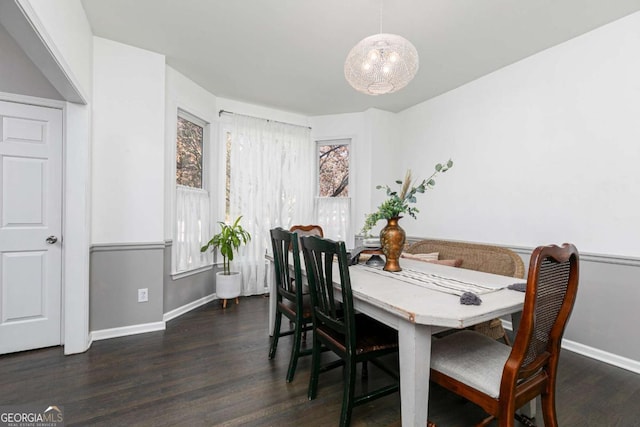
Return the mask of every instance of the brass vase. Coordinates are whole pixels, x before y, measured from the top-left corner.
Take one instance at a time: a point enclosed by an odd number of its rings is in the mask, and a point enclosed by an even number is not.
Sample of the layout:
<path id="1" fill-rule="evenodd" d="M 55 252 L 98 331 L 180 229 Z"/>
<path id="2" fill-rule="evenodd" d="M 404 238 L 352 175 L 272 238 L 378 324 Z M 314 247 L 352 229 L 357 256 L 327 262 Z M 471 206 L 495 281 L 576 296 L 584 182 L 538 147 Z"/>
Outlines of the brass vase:
<path id="1" fill-rule="evenodd" d="M 380 231 L 380 241 L 383 253 L 384 253 L 386 260 L 383 270 L 393 272 L 397 272 L 402 270 L 399 264 L 399 259 L 405 244 L 406 236 L 405 232 L 398 224 L 398 220 L 403 217 L 394 217 L 387 220 L 387 225 Z"/>

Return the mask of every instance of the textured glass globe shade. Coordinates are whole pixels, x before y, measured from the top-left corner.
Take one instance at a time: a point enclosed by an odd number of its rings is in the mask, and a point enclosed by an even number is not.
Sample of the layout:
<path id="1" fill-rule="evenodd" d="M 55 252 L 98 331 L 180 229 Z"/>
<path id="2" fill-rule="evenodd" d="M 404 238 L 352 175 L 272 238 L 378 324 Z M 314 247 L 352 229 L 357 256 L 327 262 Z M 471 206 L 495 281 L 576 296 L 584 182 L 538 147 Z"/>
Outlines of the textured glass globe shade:
<path id="1" fill-rule="evenodd" d="M 419 67 L 419 61 L 418 54 L 414 46 L 407 40 L 401 36 L 390 34 L 377 34 L 366 38 L 359 42 L 349 53 L 346 59 L 344 70 L 346 79 L 353 88 L 360 92 L 371 95 L 377 95 L 395 92 L 406 86 L 415 76 Z"/>

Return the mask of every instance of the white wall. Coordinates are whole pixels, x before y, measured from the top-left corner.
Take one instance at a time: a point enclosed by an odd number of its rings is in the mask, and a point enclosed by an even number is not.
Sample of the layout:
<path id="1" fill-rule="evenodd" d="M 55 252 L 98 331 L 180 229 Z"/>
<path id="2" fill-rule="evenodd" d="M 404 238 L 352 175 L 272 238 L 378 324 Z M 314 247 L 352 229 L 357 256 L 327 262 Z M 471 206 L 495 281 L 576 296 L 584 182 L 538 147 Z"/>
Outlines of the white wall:
<path id="1" fill-rule="evenodd" d="M 28 13 L 31 9 L 35 14 L 30 17 L 36 26 L 42 25 L 46 33 L 43 38 L 53 43 L 50 47 L 57 55 L 57 59 L 64 69 L 67 75 L 80 91 L 86 100 L 90 100 L 92 88 L 92 66 L 93 59 L 91 55 L 93 44 L 91 28 L 80 0 L 17 0 Z"/>
<path id="2" fill-rule="evenodd" d="M 92 178 L 92 244 L 119 243 L 159 242 L 164 241 L 164 191 L 165 169 L 164 152 L 165 88 L 165 57 L 158 54 L 101 38 L 94 37 L 94 80 Z"/>
<path id="3" fill-rule="evenodd" d="M 583 252 L 639 257 L 640 224 L 638 220 L 640 193 L 640 129 L 638 122 L 640 109 L 640 12 L 528 58 L 399 114 L 402 146 L 398 153 L 412 169 L 429 174 L 434 163 L 452 158 L 456 166 L 438 180 L 435 189 L 419 199 L 419 220 L 402 222 L 409 235 L 436 237 L 532 247 L 542 244 L 571 241 Z"/>
<path id="4" fill-rule="evenodd" d="M 370 192 L 370 209 L 361 209 L 361 214 L 357 219 L 356 233 L 360 231 L 364 223 L 365 216 L 375 211 L 377 207 L 387 198 L 385 189 L 375 189 L 379 185 L 387 185 L 399 189 L 398 185 L 394 184 L 395 180 L 403 179 L 408 166 L 406 157 L 398 154 L 401 141 L 398 125 L 398 115 L 375 109 L 370 109 L 365 112 L 371 148 L 371 158 L 366 165 L 360 163 L 359 175 L 362 174 L 367 177 L 370 183 L 367 188 Z M 386 221 L 379 221 L 370 233 L 375 236 L 386 225 Z M 413 221 L 409 217 L 402 222 Z"/>
<path id="5" fill-rule="evenodd" d="M 639 198 L 640 128 L 637 124 L 640 110 L 640 13 L 637 13 L 535 55 L 398 114 L 401 143 L 397 153 L 415 170 L 422 170 L 424 176 L 430 175 L 434 163 L 452 158 L 455 164 L 451 170 L 437 179 L 436 188 L 418 199 L 418 221 L 404 220 L 400 223 L 411 236 L 494 243 L 509 247 L 532 248 L 543 244 L 573 242 L 581 252 L 581 276 L 577 300 L 564 339 L 567 348 L 636 372 L 640 372 L 640 348 L 635 340 L 620 340 L 620 333 L 640 320 L 635 306 L 638 294 L 637 272 L 640 247 Z"/>

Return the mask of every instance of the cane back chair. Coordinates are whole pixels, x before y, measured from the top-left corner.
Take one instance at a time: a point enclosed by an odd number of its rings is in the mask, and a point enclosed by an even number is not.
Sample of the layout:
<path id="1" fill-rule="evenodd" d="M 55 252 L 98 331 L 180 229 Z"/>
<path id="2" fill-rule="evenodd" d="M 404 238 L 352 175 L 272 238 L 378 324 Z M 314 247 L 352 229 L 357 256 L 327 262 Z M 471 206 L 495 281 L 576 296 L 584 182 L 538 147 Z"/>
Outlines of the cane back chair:
<path id="1" fill-rule="evenodd" d="M 555 392 L 558 362 L 562 337 L 576 298 L 578 282 L 579 258 L 577 249 L 572 244 L 565 244 L 561 247 L 554 245 L 537 247 L 532 253 L 520 325 L 511 348 L 475 331 L 467 330 L 436 340 L 432 343 L 431 380 L 482 407 L 490 416 L 476 426 L 486 426 L 496 417 L 500 427 L 514 427 L 515 410 L 540 395 L 545 427 L 557 427 Z"/>

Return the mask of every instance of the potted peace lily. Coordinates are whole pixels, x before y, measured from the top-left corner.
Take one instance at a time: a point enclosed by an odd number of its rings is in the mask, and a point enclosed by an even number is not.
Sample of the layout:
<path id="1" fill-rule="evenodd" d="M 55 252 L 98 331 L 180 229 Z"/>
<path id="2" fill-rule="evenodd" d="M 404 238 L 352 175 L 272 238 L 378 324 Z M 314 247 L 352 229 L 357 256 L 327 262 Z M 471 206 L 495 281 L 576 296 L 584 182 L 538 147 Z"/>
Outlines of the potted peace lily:
<path id="1" fill-rule="evenodd" d="M 221 228 L 220 232 L 214 235 L 208 243 L 200 248 L 202 253 L 210 249 L 214 251 L 219 248 L 223 258 L 223 270 L 216 273 L 216 294 L 219 299 L 223 299 L 223 308 L 226 308 L 227 299 L 236 298 L 236 305 L 238 301 L 237 297 L 241 294 L 241 271 L 230 271 L 230 263 L 234 258 L 234 251 L 238 250 L 241 244 L 246 244 L 251 238 L 250 233 L 245 230 L 239 223 L 243 216 L 239 216 L 232 225 L 227 224 L 223 222 L 218 222 Z"/>
<path id="2" fill-rule="evenodd" d="M 431 176 L 418 183 L 412 181 L 411 170 L 408 170 L 403 181 L 397 179 L 396 184 L 401 185 L 400 192 L 393 190 L 387 185 L 377 185 L 376 189 L 385 188 L 388 198 L 378 207 L 377 211 L 367 215 L 361 233 L 365 236 L 369 236 L 371 230 L 377 222 L 383 219 L 387 220 L 387 225 L 380 231 L 380 244 L 386 259 L 384 270 L 389 271 L 401 271 L 399 260 L 406 238 L 405 232 L 398 224 L 399 219 L 402 218 L 402 214 L 407 214 L 415 219 L 419 210 L 410 204 L 417 203 L 416 195 L 434 187 L 436 183 L 435 178 L 438 174 L 446 172 L 454 165 L 451 159 L 444 164 L 439 163 L 435 165 L 435 170 Z"/>

